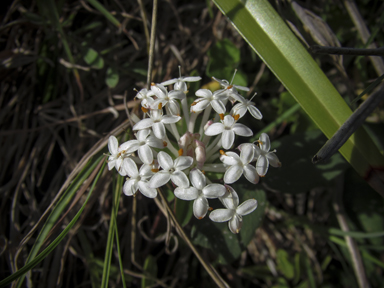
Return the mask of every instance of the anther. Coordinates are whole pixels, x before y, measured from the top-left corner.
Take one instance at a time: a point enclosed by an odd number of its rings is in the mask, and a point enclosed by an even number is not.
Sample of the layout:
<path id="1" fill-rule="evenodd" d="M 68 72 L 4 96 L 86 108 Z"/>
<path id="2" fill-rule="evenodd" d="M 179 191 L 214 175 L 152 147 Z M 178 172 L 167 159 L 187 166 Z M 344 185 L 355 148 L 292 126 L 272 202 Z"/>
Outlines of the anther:
<path id="1" fill-rule="evenodd" d="M 183 149 L 182 148 L 178 150 L 178 155 L 181 156 L 183 155 Z"/>
<path id="2" fill-rule="evenodd" d="M 159 103 L 158 106 L 158 110 L 161 110 L 162 108 L 162 103 Z"/>
<path id="3" fill-rule="evenodd" d="M 224 120 L 224 114 L 219 114 L 221 120 Z"/>
<path id="4" fill-rule="evenodd" d="M 160 170 L 156 168 L 155 168 L 150 170 L 153 172 L 156 173 Z"/>
<path id="5" fill-rule="evenodd" d="M 165 141 L 163 141 L 163 146 L 166 147 L 167 147 L 167 142 Z"/>
<path id="6" fill-rule="evenodd" d="M 157 85 L 153 82 L 152 81 L 151 86 L 155 86 Z"/>
<path id="7" fill-rule="evenodd" d="M 233 117 L 236 122 L 240 117 L 240 116 L 241 115 L 237 114 L 233 116 Z"/>
<path id="8" fill-rule="evenodd" d="M 141 110 L 145 113 L 146 113 L 150 110 L 144 107 L 141 107 Z"/>
<path id="9" fill-rule="evenodd" d="M 227 154 L 223 151 L 225 150 L 219 150 L 219 151 L 221 155 L 225 155 Z"/>

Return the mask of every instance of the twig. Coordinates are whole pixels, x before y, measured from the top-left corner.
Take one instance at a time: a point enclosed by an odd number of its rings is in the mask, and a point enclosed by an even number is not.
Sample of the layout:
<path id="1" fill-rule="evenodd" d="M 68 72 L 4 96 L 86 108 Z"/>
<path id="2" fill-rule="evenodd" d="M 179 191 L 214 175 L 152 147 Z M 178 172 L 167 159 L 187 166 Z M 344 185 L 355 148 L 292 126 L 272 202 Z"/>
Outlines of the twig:
<path id="1" fill-rule="evenodd" d="M 312 161 L 314 164 L 328 159 L 341 148 L 341 147 L 356 130 L 362 125 L 365 120 L 384 98 L 384 86 L 381 89 L 370 96 L 346 121 L 337 131 L 325 144 L 317 153 L 313 158 Z"/>
<path id="2" fill-rule="evenodd" d="M 174 224 L 176 228 L 176 230 L 179 235 L 185 242 L 189 247 L 198 259 L 212 279 L 213 279 L 218 287 L 224 288 L 229 287 L 227 283 L 223 280 L 216 270 L 208 263 L 204 260 L 189 238 L 185 233 L 184 231 L 178 222 L 172 210 L 169 206 L 167 201 L 162 192 L 160 189 L 156 189 L 158 190 L 159 197 L 161 198 L 162 202 L 164 205 L 169 216 Z"/>
<path id="3" fill-rule="evenodd" d="M 158 0 L 153 0 L 152 22 L 151 25 L 151 32 L 150 45 L 149 58 L 147 76 L 147 87 L 148 91 L 150 89 L 152 72 L 153 66 L 154 56 L 155 36 L 156 32 L 157 16 L 157 8 Z"/>
<path id="4" fill-rule="evenodd" d="M 357 245 L 355 241 L 352 237 L 348 236 L 344 236 L 351 258 L 352 265 L 360 288 L 366 288 L 370 287 L 369 283 L 367 279 L 360 252 Z M 345 232 L 349 232 L 349 228 L 342 203 L 343 181 L 342 183 L 343 177 L 340 179 L 338 179 L 336 187 L 334 192 L 334 196 L 333 207 L 335 211 L 337 219 L 341 228 Z"/>
<path id="5" fill-rule="evenodd" d="M 357 56 L 361 55 L 366 56 L 384 56 L 384 47 L 371 49 L 360 49 L 358 48 L 340 47 L 322 46 L 316 45 L 314 45 L 310 47 L 310 52 L 317 54 L 326 54 L 347 55 L 352 55 Z"/>

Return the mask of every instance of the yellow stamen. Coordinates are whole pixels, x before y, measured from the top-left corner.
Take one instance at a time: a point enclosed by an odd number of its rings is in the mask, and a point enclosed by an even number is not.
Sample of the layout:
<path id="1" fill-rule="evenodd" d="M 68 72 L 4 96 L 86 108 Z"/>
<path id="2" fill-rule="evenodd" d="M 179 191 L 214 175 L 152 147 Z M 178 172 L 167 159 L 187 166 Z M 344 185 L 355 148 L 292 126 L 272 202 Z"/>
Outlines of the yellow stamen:
<path id="1" fill-rule="evenodd" d="M 211 207 L 209 207 L 208 210 L 211 211 L 214 209 Z"/>
<path id="2" fill-rule="evenodd" d="M 159 103 L 158 106 L 158 110 L 161 110 L 162 108 L 162 103 Z"/>
<path id="3" fill-rule="evenodd" d="M 194 102 L 190 105 L 193 106 L 194 106 L 198 103 L 196 102 Z"/>
<path id="4" fill-rule="evenodd" d="M 232 86 L 234 85 L 229 85 L 227 88 L 228 90 L 234 87 Z"/>
<path id="5" fill-rule="evenodd" d="M 163 146 L 166 147 L 167 147 L 167 142 L 165 141 L 163 141 Z"/>
<path id="6" fill-rule="evenodd" d="M 157 85 L 153 82 L 152 81 L 151 86 L 155 86 Z"/>
<path id="7" fill-rule="evenodd" d="M 221 150 L 219 151 L 221 155 L 225 155 L 227 154 L 223 151 L 225 150 Z"/>
<path id="8" fill-rule="evenodd" d="M 150 170 L 153 172 L 156 173 L 160 170 L 156 168 L 155 168 Z"/>
<path id="9" fill-rule="evenodd" d="M 181 156 L 183 155 L 183 149 L 182 148 L 178 150 L 178 155 Z"/>
<path id="10" fill-rule="evenodd" d="M 219 114 L 221 120 L 224 120 L 224 114 Z"/>
<path id="11" fill-rule="evenodd" d="M 236 122 L 240 117 L 240 116 L 241 115 L 237 114 L 233 116 L 233 117 Z"/>
<path id="12" fill-rule="evenodd" d="M 141 107 L 141 110 L 145 113 L 146 113 L 150 110 L 144 107 Z"/>

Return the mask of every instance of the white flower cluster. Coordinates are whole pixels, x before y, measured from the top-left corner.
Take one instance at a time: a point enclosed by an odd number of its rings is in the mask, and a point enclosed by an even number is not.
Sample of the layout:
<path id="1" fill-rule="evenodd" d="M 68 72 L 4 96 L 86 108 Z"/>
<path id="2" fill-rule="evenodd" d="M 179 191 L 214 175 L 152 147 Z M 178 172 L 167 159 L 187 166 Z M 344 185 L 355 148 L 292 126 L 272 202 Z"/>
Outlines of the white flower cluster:
<path id="1" fill-rule="evenodd" d="M 230 151 L 224 151 L 232 148 L 236 135 L 248 137 L 253 135 L 252 130 L 245 125 L 237 122 L 248 112 L 256 119 L 261 119 L 262 115 L 253 102 L 240 95 L 237 90 L 249 91 L 249 88 L 233 85 L 225 80 L 213 78 L 224 88 L 213 92 L 206 89 L 199 89 L 196 93 L 197 99 L 188 107 L 186 82 L 200 81 L 201 77 L 181 77 L 158 84 L 151 83 L 151 90 L 143 89 L 135 96 L 140 99 L 144 117 L 133 126 L 136 138 L 119 145 L 115 136 L 110 136 L 108 143 L 109 153 L 108 166 L 109 170 L 115 168 L 123 176 L 128 176 L 122 191 L 129 196 L 135 195 L 138 190 L 146 197 L 153 198 L 157 196 L 157 188 L 167 184 L 171 180 L 175 188 L 173 193 L 177 198 L 189 201 L 193 200 L 193 211 L 195 218 L 203 219 L 210 210 L 208 200 L 218 198 L 225 207 L 211 212 L 208 217 L 214 222 L 227 222 L 232 233 L 239 233 L 242 225 L 242 217 L 254 211 L 257 207 L 257 199 L 248 199 L 239 206 L 239 198 L 235 190 L 229 185 L 237 181 L 242 175 L 253 184 L 257 184 L 260 178 L 266 175 L 269 165 L 276 167 L 281 165 L 276 155 L 270 149 L 270 139 L 264 132 L 256 143 L 244 143 L 239 146 L 240 154 Z M 222 184 L 213 182 L 205 176 L 205 172 L 212 172 L 224 174 Z M 174 90 L 168 92 L 165 86 L 174 84 Z M 232 102 L 232 109 L 227 113 L 228 102 Z M 216 115 L 212 118 L 212 107 Z M 185 121 L 185 126 L 180 123 L 181 119 Z M 184 126 L 187 130 L 179 133 Z"/>

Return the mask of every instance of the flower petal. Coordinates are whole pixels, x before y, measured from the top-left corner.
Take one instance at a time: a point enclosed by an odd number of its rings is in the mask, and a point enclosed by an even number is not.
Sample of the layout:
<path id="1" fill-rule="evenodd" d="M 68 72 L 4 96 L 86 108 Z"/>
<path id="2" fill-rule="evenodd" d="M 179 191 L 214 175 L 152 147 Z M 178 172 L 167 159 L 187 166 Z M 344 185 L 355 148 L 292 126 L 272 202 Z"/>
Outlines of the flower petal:
<path id="1" fill-rule="evenodd" d="M 226 149 L 230 149 L 234 142 L 235 136 L 235 135 L 234 131 L 230 130 L 224 130 L 222 134 L 221 143 L 223 148 Z"/>
<path id="2" fill-rule="evenodd" d="M 200 89 L 196 91 L 195 95 L 199 97 L 208 98 L 212 97 L 212 95 L 213 95 L 211 91 L 207 89 Z"/>
<path id="3" fill-rule="evenodd" d="M 221 123 L 213 123 L 206 129 L 204 133 L 208 136 L 212 136 L 217 135 L 223 132 L 224 130 L 224 125 Z"/>
<path id="4" fill-rule="evenodd" d="M 153 161 L 153 156 L 152 149 L 147 145 L 142 145 L 138 150 L 138 155 L 141 161 L 146 164 L 151 164 Z"/>
<path id="5" fill-rule="evenodd" d="M 256 171 L 256 168 L 250 164 L 246 164 L 248 165 L 243 166 L 243 173 L 246 179 L 252 183 L 255 184 L 257 184 L 259 180 L 259 176 Z"/>
<path id="6" fill-rule="evenodd" d="M 235 212 L 235 210 L 229 209 L 217 209 L 213 211 L 212 211 L 209 216 L 210 219 L 215 222 L 225 222 L 230 220 L 233 216 Z"/>
<path id="7" fill-rule="evenodd" d="M 202 192 L 206 198 L 211 199 L 217 198 L 222 196 L 225 194 L 226 190 L 225 186 L 220 184 L 210 184 L 208 185 L 202 189 Z"/>
<path id="8" fill-rule="evenodd" d="M 119 152 L 126 153 L 128 154 L 136 151 L 140 146 L 140 142 L 137 140 L 131 140 L 126 142 L 125 142 L 120 145 L 118 149 Z"/>
<path id="9" fill-rule="evenodd" d="M 236 214 L 235 214 L 233 218 L 228 222 L 229 229 L 230 229 L 232 233 L 237 234 L 240 232 L 242 225 L 242 219 L 240 215 Z"/>
<path id="10" fill-rule="evenodd" d="M 136 163 L 130 158 L 125 158 L 123 161 L 123 168 L 127 175 L 131 178 L 137 178 L 139 175 Z"/>
<path id="11" fill-rule="evenodd" d="M 163 115 L 161 122 L 165 124 L 172 124 L 178 122 L 181 118 L 180 116 L 170 115 L 165 115 L 164 117 Z"/>
<path id="12" fill-rule="evenodd" d="M 225 106 L 223 102 L 219 100 L 212 100 L 210 103 L 212 107 L 216 112 L 216 113 L 220 114 L 224 114 L 226 110 Z"/>
<path id="13" fill-rule="evenodd" d="M 243 145 L 241 150 L 240 157 L 241 161 L 243 165 L 250 163 L 253 159 L 254 155 L 254 150 L 252 145 Z"/>
<path id="14" fill-rule="evenodd" d="M 189 156 L 179 156 L 179 157 L 175 159 L 174 164 L 174 168 L 177 170 L 183 170 L 188 168 L 192 165 L 193 161 L 193 158 Z"/>
<path id="15" fill-rule="evenodd" d="M 194 215 L 197 219 L 201 219 L 204 218 L 208 211 L 209 205 L 207 199 L 204 197 L 199 197 L 194 201 L 193 206 L 193 211 Z"/>
<path id="16" fill-rule="evenodd" d="M 209 100 L 204 99 L 201 99 L 194 101 L 195 105 L 191 107 L 192 109 L 192 111 L 197 112 L 201 111 L 205 109 L 209 106 L 210 102 Z"/>
<path id="17" fill-rule="evenodd" d="M 108 149 L 111 155 L 112 154 L 117 154 L 118 152 L 118 141 L 116 137 L 112 135 L 112 136 L 109 137 L 108 142 Z"/>
<path id="18" fill-rule="evenodd" d="M 231 113 L 230 114 L 234 116 L 235 115 L 239 115 L 241 119 L 244 116 L 247 110 L 247 106 L 242 103 L 240 103 L 236 104 L 231 110 Z"/>
<path id="19" fill-rule="evenodd" d="M 179 79 L 177 78 L 173 78 L 175 79 L 168 80 L 161 83 L 160 84 L 164 86 L 166 86 L 172 84 L 173 84 L 179 81 Z"/>
<path id="20" fill-rule="evenodd" d="M 139 142 L 141 142 L 145 141 L 149 134 L 150 134 L 151 130 L 152 129 L 142 129 L 144 130 L 140 130 L 136 133 L 136 137 Z"/>
<path id="21" fill-rule="evenodd" d="M 183 188 L 187 188 L 189 185 L 189 181 L 187 177 L 184 172 L 177 170 L 175 172 L 170 175 L 170 177 L 173 183 L 177 186 Z"/>
<path id="22" fill-rule="evenodd" d="M 171 178 L 171 176 L 169 172 L 165 171 L 160 171 L 155 174 L 154 174 L 149 182 L 149 187 L 152 188 L 157 188 L 162 186 L 166 184 Z"/>
<path id="23" fill-rule="evenodd" d="M 255 106 L 251 105 L 249 105 L 248 108 L 248 110 L 250 113 L 255 119 L 259 119 L 259 120 L 263 118 L 261 117 L 263 117 L 261 113 Z"/>
<path id="24" fill-rule="evenodd" d="M 270 140 L 268 134 L 264 133 L 262 133 L 259 139 L 261 143 L 260 142 L 260 147 L 262 151 L 268 152 L 270 149 Z"/>
<path id="25" fill-rule="evenodd" d="M 157 195 L 157 190 L 154 188 L 150 188 L 148 182 L 146 181 L 139 181 L 138 183 L 138 187 L 141 193 L 145 196 L 149 198 L 155 198 Z"/>
<path id="26" fill-rule="evenodd" d="M 189 176 L 191 183 L 196 189 L 201 190 L 206 186 L 206 178 L 204 174 L 198 169 L 192 169 L 190 172 Z"/>
<path id="27" fill-rule="evenodd" d="M 182 81 L 187 82 L 194 82 L 198 81 L 202 79 L 200 76 L 187 76 L 185 77 L 181 77 L 183 78 Z"/>
<path id="28" fill-rule="evenodd" d="M 249 137 L 253 135 L 253 133 L 251 129 L 244 125 L 239 123 L 235 123 L 237 124 L 234 124 L 232 129 L 234 132 L 236 134 L 240 136 L 247 137 Z"/>
<path id="29" fill-rule="evenodd" d="M 152 126 L 154 122 L 153 122 L 152 118 L 145 118 L 147 119 L 143 119 L 139 121 L 139 122 L 134 125 L 132 129 L 135 130 L 140 130 L 150 128 Z"/>
<path id="30" fill-rule="evenodd" d="M 180 115 L 180 108 L 178 103 L 175 100 L 171 100 L 168 102 L 168 106 L 167 106 L 171 115 L 175 115 L 176 116 Z M 182 93 L 184 94 L 183 91 Z"/>
<path id="31" fill-rule="evenodd" d="M 147 145 L 151 146 L 149 147 L 158 148 L 160 149 L 164 148 L 164 142 L 156 137 L 155 137 L 151 135 L 152 136 L 149 136 L 146 140 Z"/>
<path id="32" fill-rule="evenodd" d="M 271 165 L 273 167 L 281 167 L 281 163 L 275 153 L 271 152 L 270 152 L 266 154 L 266 157 L 269 161 L 269 165 Z"/>
<path id="33" fill-rule="evenodd" d="M 269 161 L 264 155 L 260 155 L 256 163 L 256 170 L 259 176 L 265 176 L 268 170 L 269 162 Z"/>
<path id="34" fill-rule="evenodd" d="M 242 164 L 240 159 L 239 155 L 233 152 L 228 151 L 223 155 L 220 156 L 220 160 L 226 165 L 232 166 L 235 165 L 240 165 Z"/>
<path id="35" fill-rule="evenodd" d="M 123 187 L 123 193 L 128 196 L 133 196 L 137 191 L 137 182 L 139 182 L 135 179 L 130 179 L 126 181 Z"/>
<path id="36" fill-rule="evenodd" d="M 174 191 L 175 196 L 180 199 L 189 201 L 191 200 L 195 200 L 199 195 L 198 190 L 194 187 L 185 188 L 177 187 Z"/>
<path id="37" fill-rule="evenodd" d="M 223 123 L 225 127 L 232 128 L 233 125 L 235 121 L 233 117 L 230 115 L 226 115 L 224 118 Z"/>
<path id="38" fill-rule="evenodd" d="M 258 204 L 257 200 L 255 199 L 249 199 L 245 201 L 242 204 L 237 207 L 236 212 L 238 214 L 244 216 L 249 214 L 255 210 L 257 208 Z"/>
<path id="39" fill-rule="evenodd" d="M 165 128 L 163 123 L 161 122 L 155 122 L 152 127 L 154 135 L 159 139 L 164 139 L 166 134 Z"/>
<path id="40" fill-rule="evenodd" d="M 226 194 L 224 194 L 224 196 L 219 198 L 222 203 L 226 208 L 235 210 L 238 206 L 239 202 L 239 198 L 236 192 L 231 186 L 225 185 L 225 186 L 227 190 Z"/>
<path id="41" fill-rule="evenodd" d="M 177 99 L 181 100 L 186 98 L 186 96 L 184 92 L 177 90 L 173 90 L 169 92 L 168 95 L 170 99 Z"/>
<path id="42" fill-rule="evenodd" d="M 160 151 L 157 156 L 157 159 L 159 164 L 163 169 L 168 171 L 169 170 L 174 167 L 174 164 L 173 160 L 170 155 L 169 156 L 166 152 Z"/>
<path id="43" fill-rule="evenodd" d="M 232 166 L 230 166 L 225 173 L 224 178 L 224 182 L 227 184 L 231 184 L 237 181 L 241 176 L 243 172 L 243 170 L 242 166 L 236 165 Z"/>

